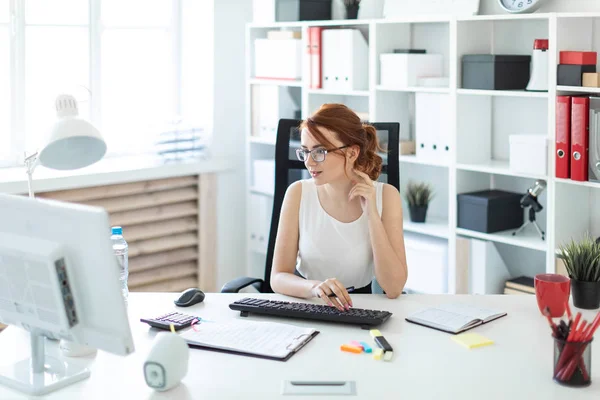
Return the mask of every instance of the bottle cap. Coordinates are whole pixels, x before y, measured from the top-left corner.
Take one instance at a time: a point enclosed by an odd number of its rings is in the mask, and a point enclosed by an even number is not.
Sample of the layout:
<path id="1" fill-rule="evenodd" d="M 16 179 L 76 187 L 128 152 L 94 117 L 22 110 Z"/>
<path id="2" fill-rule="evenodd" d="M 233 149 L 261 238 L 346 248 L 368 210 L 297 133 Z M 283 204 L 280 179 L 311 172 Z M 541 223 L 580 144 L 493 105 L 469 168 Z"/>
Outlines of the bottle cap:
<path id="1" fill-rule="evenodd" d="M 535 39 L 534 42 L 534 49 L 548 50 L 549 44 L 549 43 L 548 39 Z"/>
<path id="2" fill-rule="evenodd" d="M 114 226 L 113 228 L 112 226 L 112 234 L 115 235 L 122 235 L 122 227 L 118 226 Z"/>

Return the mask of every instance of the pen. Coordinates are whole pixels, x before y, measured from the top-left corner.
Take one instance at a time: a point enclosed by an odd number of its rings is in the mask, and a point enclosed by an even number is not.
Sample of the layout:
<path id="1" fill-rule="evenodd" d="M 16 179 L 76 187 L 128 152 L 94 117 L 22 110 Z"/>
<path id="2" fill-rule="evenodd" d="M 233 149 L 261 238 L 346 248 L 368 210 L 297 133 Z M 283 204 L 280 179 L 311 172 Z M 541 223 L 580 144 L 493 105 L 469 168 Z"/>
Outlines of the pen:
<path id="1" fill-rule="evenodd" d="M 354 286 L 351 286 L 346 288 L 347 292 L 350 293 L 354 291 Z M 337 295 L 334 293 L 332 293 L 327 296 L 331 297 L 335 297 Z"/>

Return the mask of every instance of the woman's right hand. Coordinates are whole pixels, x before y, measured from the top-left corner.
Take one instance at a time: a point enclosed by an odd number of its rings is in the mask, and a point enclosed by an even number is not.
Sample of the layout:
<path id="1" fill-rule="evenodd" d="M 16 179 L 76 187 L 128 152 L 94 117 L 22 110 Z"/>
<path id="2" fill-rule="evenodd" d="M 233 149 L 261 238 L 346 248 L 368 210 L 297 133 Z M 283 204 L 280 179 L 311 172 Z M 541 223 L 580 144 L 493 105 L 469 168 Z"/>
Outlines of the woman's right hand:
<path id="1" fill-rule="evenodd" d="M 316 285 L 312 288 L 312 292 L 315 297 L 318 297 L 330 306 L 334 306 L 341 311 L 348 310 L 352 305 L 351 299 L 344 285 L 335 278 L 330 278 Z"/>

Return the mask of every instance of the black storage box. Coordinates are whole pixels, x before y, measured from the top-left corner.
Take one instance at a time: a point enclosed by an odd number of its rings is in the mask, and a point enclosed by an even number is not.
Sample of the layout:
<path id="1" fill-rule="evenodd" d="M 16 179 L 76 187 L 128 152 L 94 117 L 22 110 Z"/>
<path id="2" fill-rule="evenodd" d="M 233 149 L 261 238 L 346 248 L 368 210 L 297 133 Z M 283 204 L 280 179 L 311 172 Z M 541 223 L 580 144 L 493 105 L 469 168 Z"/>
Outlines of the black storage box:
<path id="1" fill-rule="evenodd" d="M 531 56 L 527 55 L 504 55 L 482 54 L 473 54 L 462 56 L 462 88 L 471 89 L 496 90 L 525 90 L 530 78 L 530 72 Z"/>
<path id="2" fill-rule="evenodd" d="M 332 16 L 332 0 L 276 0 L 276 21 L 296 21 L 319 20 L 331 20 Z"/>
<path id="3" fill-rule="evenodd" d="M 499 190 L 485 190 L 476 192 L 458 194 L 458 227 L 480 232 L 490 233 L 519 228 L 524 222 L 524 214 L 523 209 L 520 205 L 520 200 L 523 194 Z"/>
<path id="4" fill-rule="evenodd" d="M 596 65 L 586 65 L 564 64 L 559 64 L 557 67 L 557 84 L 567 86 L 582 86 L 583 74 L 585 72 L 596 72 Z"/>

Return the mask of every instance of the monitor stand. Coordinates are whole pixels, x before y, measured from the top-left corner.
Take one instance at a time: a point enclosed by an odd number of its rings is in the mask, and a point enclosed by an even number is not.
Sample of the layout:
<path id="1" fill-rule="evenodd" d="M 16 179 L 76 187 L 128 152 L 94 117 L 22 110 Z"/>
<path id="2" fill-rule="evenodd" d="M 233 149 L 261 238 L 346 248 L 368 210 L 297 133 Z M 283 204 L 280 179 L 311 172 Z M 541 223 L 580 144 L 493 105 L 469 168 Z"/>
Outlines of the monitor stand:
<path id="1" fill-rule="evenodd" d="M 31 333 L 31 357 L 20 361 L 8 366 L 0 367 L 0 384 L 30 395 L 43 395 L 64 387 L 89 377 L 90 373 L 89 369 L 81 366 L 61 358 L 46 356 L 45 351 L 45 337 L 37 334 Z"/>

